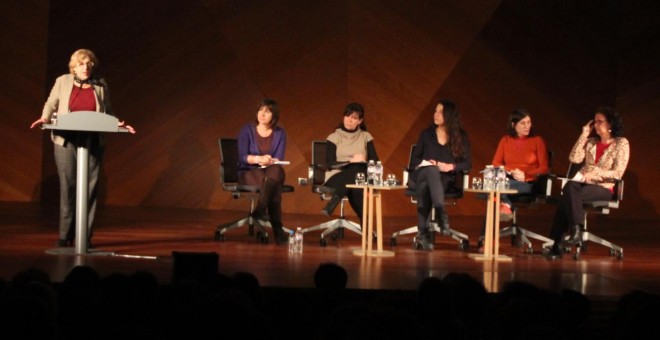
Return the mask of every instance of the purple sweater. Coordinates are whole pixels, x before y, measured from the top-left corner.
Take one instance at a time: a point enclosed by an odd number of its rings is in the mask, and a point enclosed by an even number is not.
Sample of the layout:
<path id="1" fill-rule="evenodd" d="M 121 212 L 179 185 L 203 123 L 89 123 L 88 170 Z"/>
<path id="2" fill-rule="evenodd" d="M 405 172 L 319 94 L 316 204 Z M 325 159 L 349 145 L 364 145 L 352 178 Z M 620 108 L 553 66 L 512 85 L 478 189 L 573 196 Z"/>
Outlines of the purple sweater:
<path id="1" fill-rule="evenodd" d="M 238 137 L 239 167 L 239 171 L 251 169 L 259 167 L 257 164 L 248 164 L 247 159 L 248 155 L 259 155 L 263 154 L 259 150 L 257 142 L 257 135 L 256 126 L 254 123 L 250 123 L 243 126 L 240 131 Z M 286 133 L 284 129 L 278 126 L 273 129 L 273 136 L 271 148 L 268 153 L 272 157 L 280 160 L 284 160 L 286 145 Z"/>

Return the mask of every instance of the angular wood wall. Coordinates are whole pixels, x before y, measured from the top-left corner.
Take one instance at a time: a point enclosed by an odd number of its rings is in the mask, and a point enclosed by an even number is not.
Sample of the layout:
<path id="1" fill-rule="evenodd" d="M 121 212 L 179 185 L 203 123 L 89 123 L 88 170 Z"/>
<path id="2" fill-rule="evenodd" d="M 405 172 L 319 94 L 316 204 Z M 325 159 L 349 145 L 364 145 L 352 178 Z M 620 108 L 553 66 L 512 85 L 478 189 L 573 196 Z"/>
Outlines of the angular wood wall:
<path id="1" fill-rule="evenodd" d="M 290 185 L 306 175 L 312 139 L 324 139 L 340 121 L 345 104 L 355 100 L 365 105 L 367 123 L 387 172 L 402 173 L 410 145 L 431 121 L 433 109 L 441 97 L 456 100 L 472 144 L 473 175 L 489 163 L 499 138 L 504 134 L 507 117 L 515 107 L 524 106 L 532 111 L 535 127 L 556 155 L 554 171 L 565 173 L 568 152 L 592 109 L 603 103 L 621 110 L 633 151 L 627 174 L 625 200 L 617 215 L 657 219 L 660 196 L 657 186 L 658 142 L 654 135 L 658 122 L 660 71 L 660 30 L 658 5 L 652 1 L 498 1 L 431 0 L 229 1 L 115 1 L 51 0 L 49 4 L 35 1 L 4 5 L 2 41 L 6 44 L 0 79 L 2 120 L 0 132 L 10 140 L 0 146 L 5 164 L 0 168 L 0 200 L 57 202 L 57 180 L 52 159 L 52 146 L 44 132 L 27 129 L 36 118 L 56 77 L 67 72 L 68 57 L 77 47 L 94 49 L 101 61 L 99 70 L 109 82 L 116 114 L 137 128 L 138 135 L 110 135 L 102 179 L 104 205 L 148 206 L 242 210 L 246 205 L 222 191 L 218 171 L 218 137 L 236 135 L 241 125 L 253 119 L 258 101 L 267 96 L 280 102 L 282 114 L 281 123 L 289 133 L 287 177 Z M 307 187 L 299 187 L 285 198 L 284 211 L 290 213 L 318 213 L 323 204 Z M 384 203 L 390 215 L 413 215 L 416 211 L 403 195 L 388 194 Z M 481 215 L 484 203 L 467 197 L 451 213 Z"/>

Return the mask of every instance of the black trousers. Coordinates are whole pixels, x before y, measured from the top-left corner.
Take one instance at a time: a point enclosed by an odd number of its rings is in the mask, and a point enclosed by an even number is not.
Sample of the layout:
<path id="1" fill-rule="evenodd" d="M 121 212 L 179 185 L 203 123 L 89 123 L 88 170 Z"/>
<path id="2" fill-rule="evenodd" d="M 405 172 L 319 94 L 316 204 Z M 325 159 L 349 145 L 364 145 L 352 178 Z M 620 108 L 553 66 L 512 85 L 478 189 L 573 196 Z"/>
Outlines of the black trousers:
<path id="1" fill-rule="evenodd" d="M 88 211 L 88 232 L 87 237 L 91 239 L 93 232 L 92 228 L 97 202 L 97 185 L 104 151 L 104 147 L 100 145 L 98 133 L 78 133 L 67 136 L 67 140 L 64 146 L 54 144 L 54 156 L 59 178 L 60 192 L 59 239 L 73 240 L 75 236 L 76 194 L 77 172 L 77 149 L 79 145 L 88 147 L 89 157 L 88 184 L 88 201 L 87 205 Z M 89 145 L 87 142 L 89 137 Z"/>
<path id="2" fill-rule="evenodd" d="M 432 209 L 436 208 L 436 216 L 440 216 L 444 210 L 445 191 L 455 180 L 454 174 L 444 173 L 440 172 L 438 168 L 434 166 L 427 166 L 419 168 L 414 171 L 412 181 L 415 188 L 417 204 L 418 230 L 421 233 L 428 231 L 428 226 Z"/>
<path id="3" fill-rule="evenodd" d="M 346 184 L 355 184 L 355 177 L 357 173 L 361 172 L 366 174 L 367 169 L 366 164 L 360 163 L 351 163 L 344 167 L 341 172 L 337 173 L 329 178 L 324 185 L 336 189 L 334 194 L 340 197 L 347 197 L 352 208 L 361 220 L 362 219 L 363 209 L 363 189 L 356 189 L 346 188 Z"/>
<path id="4" fill-rule="evenodd" d="M 599 185 L 569 181 L 564 186 L 562 190 L 562 195 L 554 217 L 550 237 L 557 242 L 561 242 L 564 234 L 571 227 L 575 225 L 584 225 L 585 212 L 583 208 L 583 202 L 606 200 L 610 200 L 613 195 L 611 191 Z"/>

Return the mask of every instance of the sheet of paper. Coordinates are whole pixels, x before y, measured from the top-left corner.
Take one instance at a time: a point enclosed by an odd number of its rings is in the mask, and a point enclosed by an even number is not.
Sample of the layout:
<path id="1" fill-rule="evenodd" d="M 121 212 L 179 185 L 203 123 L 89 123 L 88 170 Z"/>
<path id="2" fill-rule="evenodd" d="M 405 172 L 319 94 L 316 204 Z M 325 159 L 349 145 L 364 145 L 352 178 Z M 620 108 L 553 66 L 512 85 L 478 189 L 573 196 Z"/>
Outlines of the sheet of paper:
<path id="1" fill-rule="evenodd" d="M 434 165 L 430 162 L 426 160 L 423 160 L 418 166 L 417 168 L 429 166 L 433 166 Z"/>

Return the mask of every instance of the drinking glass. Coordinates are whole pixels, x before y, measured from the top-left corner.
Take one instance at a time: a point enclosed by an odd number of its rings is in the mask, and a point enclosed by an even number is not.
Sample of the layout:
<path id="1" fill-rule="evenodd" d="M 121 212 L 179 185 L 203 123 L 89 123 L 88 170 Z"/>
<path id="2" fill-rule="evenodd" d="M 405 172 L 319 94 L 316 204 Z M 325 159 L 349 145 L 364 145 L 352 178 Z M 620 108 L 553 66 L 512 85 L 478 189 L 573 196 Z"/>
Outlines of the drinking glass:
<path id="1" fill-rule="evenodd" d="M 356 174 L 355 180 L 355 184 L 358 185 L 365 185 L 366 183 L 366 178 L 365 173 L 361 172 L 360 172 Z"/>
<path id="2" fill-rule="evenodd" d="M 387 175 L 386 182 L 388 186 L 395 186 L 396 184 L 397 178 L 396 180 L 396 175 L 392 173 L 391 173 Z"/>
<path id="3" fill-rule="evenodd" d="M 477 189 L 482 189 L 482 183 L 481 178 L 477 177 L 473 177 L 472 180 L 472 189 L 479 190 Z"/>

